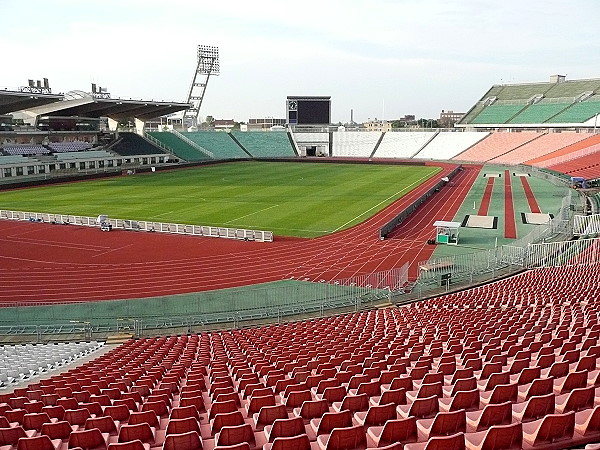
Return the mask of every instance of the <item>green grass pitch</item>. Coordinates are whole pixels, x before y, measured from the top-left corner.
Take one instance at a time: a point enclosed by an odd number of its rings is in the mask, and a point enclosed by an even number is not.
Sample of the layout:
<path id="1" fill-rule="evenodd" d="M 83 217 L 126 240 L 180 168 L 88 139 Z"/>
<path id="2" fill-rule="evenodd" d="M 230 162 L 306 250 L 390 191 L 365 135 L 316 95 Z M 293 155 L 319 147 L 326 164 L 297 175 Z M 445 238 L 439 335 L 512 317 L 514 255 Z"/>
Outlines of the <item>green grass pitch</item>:
<path id="1" fill-rule="evenodd" d="M 428 166 L 380 165 L 313 163 L 237 162 L 163 172 L 142 174 L 0 192 L 0 209 L 92 216 L 106 214 L 112 218 L 269 230 L 278 235 L 305 237 L 315 237 L 348 228 L 363 221 L 421 184 L 442 169 Z"/>

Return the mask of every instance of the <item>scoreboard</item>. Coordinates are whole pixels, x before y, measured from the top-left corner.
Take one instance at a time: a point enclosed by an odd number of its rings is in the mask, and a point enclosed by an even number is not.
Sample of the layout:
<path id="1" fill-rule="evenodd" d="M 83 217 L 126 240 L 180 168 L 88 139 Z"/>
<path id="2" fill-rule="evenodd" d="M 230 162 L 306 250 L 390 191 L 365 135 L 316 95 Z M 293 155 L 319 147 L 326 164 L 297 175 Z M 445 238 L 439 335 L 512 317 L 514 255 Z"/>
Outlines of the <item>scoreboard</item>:
<path id="1" fill-rule="evenodd" d="M 288 125 L 329 125 L 331 122 L 331 96 L 288 96 L 286 101 L 287 121 Z"/>

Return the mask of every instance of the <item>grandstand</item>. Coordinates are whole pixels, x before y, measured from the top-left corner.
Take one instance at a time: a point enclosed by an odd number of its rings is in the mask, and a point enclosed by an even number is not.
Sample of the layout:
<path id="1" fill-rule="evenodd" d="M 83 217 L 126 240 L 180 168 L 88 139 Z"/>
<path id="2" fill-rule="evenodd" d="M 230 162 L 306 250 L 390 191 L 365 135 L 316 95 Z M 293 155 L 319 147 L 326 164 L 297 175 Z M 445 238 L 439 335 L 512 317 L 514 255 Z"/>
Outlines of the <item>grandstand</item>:
<path id="1" fill-rule="evenodd" d="M 464 151 L 487 137 L 489 133 L 481 132 L 468 132 L 452 133 L 442 132 L 436 134 L 434 138 L 423 148 L 412 157 L 416 159 L 426 159 L 447 160 L 451 159 L 458 154 Z"/>
<path id="2" fill-rule="evenodd" d="M 546 83 L 529 83 L 498 85 L 492 86 L 456 126 L 463 127 L 488 128 L 534 128 L 538 126 L 568 127 L 590 125 L 600 111 L 600 101 L 598 95 L 600 88 L 600 79 L 572 80 L 565 81 L 562 76 L 556 76 Z"/>
<path id="3" fill-rule="evenodd" d="M 435 134 L 430 132 L 400 132 L 396 133 L 385 133 L 382 141 L 373 156 L 379 158 L 411 158 L 418 153 L 434 138 Z"/>
<path id="4" fill-rule="evenodd" d="M 214 154 L 217 159 L 251 158 L 251 154 L 246 151 L 237 143 L 232 139 L 229 133 L 221 132 L 216 132 L 201 131 L 197 132 L 190 132 L 184 133 L 184 136 L 208 151 Z"/>
<path id="5" fill-rule="evenodd" d="M 379 132 L 347 132 L 334 132 L 332 135 L 332 153 L 334 157 L 353 157 L 368 158 L 377 150 L 377 145 L 383 137 L 383 134 Z"/>
<path id="6" fill-rule="evenodd" d="M 238 132 L 233 131 L 230 135 L 235 138 L 245 150 L 255 158 L 293 157 L 297 156 L 293 148 L 287 133 L 279 131 L 275 132 L 264 131 Z"/>

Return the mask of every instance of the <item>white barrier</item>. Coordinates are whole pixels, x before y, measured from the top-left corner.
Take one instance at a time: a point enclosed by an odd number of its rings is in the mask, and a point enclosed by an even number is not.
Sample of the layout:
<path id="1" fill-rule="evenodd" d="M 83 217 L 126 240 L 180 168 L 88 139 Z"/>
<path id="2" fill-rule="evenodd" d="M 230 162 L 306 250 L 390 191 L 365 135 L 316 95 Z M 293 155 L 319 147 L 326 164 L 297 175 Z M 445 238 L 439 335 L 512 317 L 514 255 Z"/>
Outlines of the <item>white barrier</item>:
<path id="1" fill-rule="evenodd" d="M 169 223 L 120 219 L 107 219 L 114 229 L 124 230 L 168 233 L 208 237 L 233 239 L 263 242 L 273 242 L 273 233 L 269 231 L 244 229 Z M 73 225 L 95 227 L 101 227 L 96 217 L 92 217 L 18 211 L 0 210 L 0 220 L 15 220 Z"/>
<path id="2" fill-rule="evenodd" d="M 587 236 L 591 235 L 600 234 L 600 214 L 596 214 L 587 216 L 577 215 L 574 216 L 573 231 L 573 235 L 578 236 Z"/>

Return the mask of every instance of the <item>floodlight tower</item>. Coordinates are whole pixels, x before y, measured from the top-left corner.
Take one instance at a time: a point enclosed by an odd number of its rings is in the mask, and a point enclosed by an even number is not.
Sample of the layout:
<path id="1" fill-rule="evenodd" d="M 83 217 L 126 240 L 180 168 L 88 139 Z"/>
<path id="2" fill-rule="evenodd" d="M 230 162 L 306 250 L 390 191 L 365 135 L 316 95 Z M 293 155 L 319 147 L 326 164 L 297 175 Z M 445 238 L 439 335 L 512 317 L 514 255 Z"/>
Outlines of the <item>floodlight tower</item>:
<path id="1" fill-rule="evenodd" d="M 183 121 L 184 127 L 197 127 L 200 110 L 210 76 L 214 75 L 218 76 L 220 71 L 218 47 L 202 45 L 198 45 L 197 56 L 197 65 L 188 94 L 187 102 L 194 105 L 184 112 Z"/>

